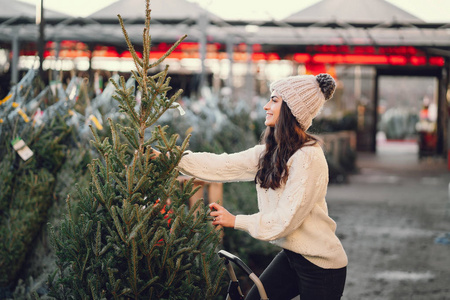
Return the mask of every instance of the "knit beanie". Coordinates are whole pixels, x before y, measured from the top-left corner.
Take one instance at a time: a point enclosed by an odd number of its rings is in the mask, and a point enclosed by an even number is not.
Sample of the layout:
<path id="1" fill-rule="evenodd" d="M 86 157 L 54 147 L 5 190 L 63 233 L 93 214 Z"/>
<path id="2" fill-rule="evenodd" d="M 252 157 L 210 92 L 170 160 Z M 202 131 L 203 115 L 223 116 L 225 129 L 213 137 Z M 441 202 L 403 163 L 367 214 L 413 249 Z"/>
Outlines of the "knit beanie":
<path id="1" fill-rule="evenodd" d="M 276 91 L 286 103 L 302 128 L 305 132 L 312 124 L 312 119 L 320 113 L 325 101 L 331 98 L 336 88 L 336 84 L 333 78 L 329 74 L 323 73 L 316 76 L 312 75 L 305 75 L 293 76 L 278 80 L 272 83 L 270 87 L 271 92 Z"/>

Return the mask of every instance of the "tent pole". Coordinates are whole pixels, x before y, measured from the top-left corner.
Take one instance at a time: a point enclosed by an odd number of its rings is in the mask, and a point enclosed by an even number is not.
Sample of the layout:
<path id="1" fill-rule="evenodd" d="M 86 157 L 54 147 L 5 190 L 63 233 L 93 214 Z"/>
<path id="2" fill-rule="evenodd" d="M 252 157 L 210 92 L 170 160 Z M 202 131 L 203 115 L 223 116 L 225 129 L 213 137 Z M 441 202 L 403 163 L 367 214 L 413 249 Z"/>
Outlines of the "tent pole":
<path id="1" fill-rule="evenodd" d="M 19 42 L 19 28 L 15 27 L 13 36 L 12 41 L 12 52 L 11 73 L 11 85 L 17 84 L 18 82 L 18 63 L 20 47 Z"/>
<path id="2" fill-rule="evenodd" d="M 36 18 L 36 22 L 39 27 L 39 32 L 37 45 L 40 65 L 39 63 L 39 75 L 42 81 L 44 79 L 43 64 L 44 58 L 45 36 L 44 30 L 45 26 L 44 9 L 44 0 L 40 0 L 40 4 L 36 11 L 37 15 Z"/>
<path id="3" fill-rule="evenodd" d="M 199 45 L 201 64 L 201 70 L 199 86 L 199 91 L 201 94 L 201 91 L 206 82 L 206 69 L 205 65 L 206 55 L 206 45 L 207 47 L 206 33 L 208 24 L 208 20 L 206 14 L 200 14 L 199 16 L 198 23 L 200 34 L 199 41 Z"/>
<path id="4" fill-rule="evenodd" d="M 226 41 L 226 49 L 229 62 L 229 68 L 228 77 L 226 81 L 227 85 L 230 90 L 230 98 L 234 100 L 233 83 L 233 61 L 234 39 L 233 35 L 228 35 Z"/>
<path id="5" fill-rule="evenodd" d="M 246 80 L 247 98 L 249 102 L 253 110 L 255 103 L 253 103 L 255 84 L 254 84 L 253 63 L 252 57 L 253 55 L 253 43 L 247 41 L 247 46 L 246 44 L 247 52 L 247 67 Z"/>

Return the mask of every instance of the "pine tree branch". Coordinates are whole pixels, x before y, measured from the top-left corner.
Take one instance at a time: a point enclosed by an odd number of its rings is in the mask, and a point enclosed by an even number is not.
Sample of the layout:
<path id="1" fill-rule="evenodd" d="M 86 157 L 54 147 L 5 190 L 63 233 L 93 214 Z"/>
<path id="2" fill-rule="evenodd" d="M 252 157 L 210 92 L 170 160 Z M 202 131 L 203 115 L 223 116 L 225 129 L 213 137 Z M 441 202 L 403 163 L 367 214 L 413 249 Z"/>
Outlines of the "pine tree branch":
<path id="1" fill-rule="evenodd" d="M 117 176 L 115 172 L 111 172 L 110 175 L 113 179 L 118 188 L 120 193 L 122 194 L 126 194 L 127 193 L 127 189 L 126 187 Z"/>
<path id="2" fill-rule="evenodd" d="M 129 38 L 127 31 L 126 31 L 122 17 L 118 13 L 118 17 L 122 30 L 124 36 L 130 52 L 132 56 L 137 70 L 139 71 L 140 68 L 138 68 L 143 66 L 143 62 L 138 56 Z"/>
<path id="3" fill-rule="evenodd" d="M 90 248 L 87 248 L 87 251 L 85 259 L 83 263 L 83 265 L 81 269 L 80 274 L 81 278 L 85 277 L 83 275 L 85 272 L 86 267 L 90 254 Z"/>
<path id="4" fill-rule="evenodd" d="M 125 113 L 126 111 L 129 118 L 130 117 L 131 121 L 137 124 L 139 124 L 139 118 L 136 114 L 134 110 L 134 106 L 131 105 L 131 101 L 123 101 L 122 98 L 118 97 L 115 95 L 111 96 L 118 101 L 118 102 L 122 104 L 118 106 L 123 109 Z M 118 84 L 111 77 L 110 81 L 114 86 L 116 90 L 117 93 L 122 94 L 122 96 L 126 99 L 131 94 L 127 92 L 125 81 L 124 83 L 122 80 L 122 88 L 120 88 Z"/>
<path id="5" fill-rule="evenodd" d="M 114 223 L 114 224 L 121 239 L 124 243 L 128 243 L 127 242 L 124 235 L 123 229 L 118 218 L 117 212 L 116 210 L 116 206 L 111 206 L 111 215 L 113 219 Z"/>
<path id="6" fill-rule="evenodd" d="M 169 278 L 166 284 L 168 286 L 172 286 L 174 280 L 180 268 L 181 264 L 181 258 L 182 257 L 178 258 L 175 264 L 175 267 L 173 268 L 173 272 Z"/>
<path id="7" fill-rule="evenodd" d="M 145 28 L 149 29 L 150 25 L 151 15 L 151 10 L 149 6 L 150 6 L 150 1 L 148 0 L 146 0 L 146 6 L 145 11 L 146 15 L 145 22 Z"/>
<path id="8" fill-rule="evenodd" d="M 126 127 L 121 126 L 123 125 L 117 124 L 118 128 L 129 142 L 134 149 L 140 149 L 139 144 L 140 146 L 140 142 L 136 134 L 135 130 L 132 129 L 134 128 Z"/>
<path id="9" fill-rule="evenodd" d="M 133 194 L 139 191 L 140 188 L 146 183 L 147 183 L 149 178 L 148 177 L 145 173 L 140 179 L 136 185 L 135 186 L 133 190 Z M 152 165 L 151 164 L 148 168 L 151 172 L 152 166 Z"/>
<path id="10" fill-rule="evenodd" d="M 119 299 L 119 295 L 117 295 L 117 291 L 119 290 L 119 285 L 121 280 L 115 280 L 114 273 L 113 275 L 113 271 L 111 268 L 107 268 L 107 270 L 109 282 L 112 288 L 111 294 L 113 295 L 114 299 Z"/>
<path id="11" fill-rule="evenodd" d="M 137 272 L 138 274 L 138 260 L 139 262 L 138 255 L 138 251 L 135 238 L 131 238 L 132 256 L 132 280 L 131 278 L 133 292 L 135 296 L 135 299 L 139 299 L 138 298 L 139 293 L 137 285 L 138 277 Z"/>
<path id="12" fill-rule="evenodd" d="M 99 182 L 97 173 L 95 171 L 93 163 L 96 161 L 98 162 L 98 159 L 94 159 L 92 164 L 88 164 L 88 167 L 90 171 L 92 180 L 97 191 L 97 193 L 100 197 L 99 201 L 100 200 L 103 204 L 106 204 L 106 198 L 101 187 Z"/>
<path id="13" fill-rule="evenodd" d="M 110 184 L 109 178 L 110 168 L 109 154 L 107 153 L 105 153 L 104 160 L 105 158 L 106 170 L 106 180 L 107 192 L 108 192 Z"/>
<path id="14" fill-rule="evenodd" d="M 135 172 L 136 162 L 138 157 L 137 150 L 135 150 L 132 161 L 131 166 L 125 166 L 127 171 L 127 178 L 126 176 L 127 184 L 128 197 L 131 201 L 131 197 L 133 193 L 134 178 Z"/>
<path id="15" fill-rule="evenodd" d="M 144 285 L 143 286 L 139 291 L 139 295 L 140 294 L 145 290 L 151 285 L 160 279 L 157 275 L 156 277 L 151 276 L 151 279 Z M 151 297 L 150 298 L 151 300 Z"/>
<path id="16" fill-rule="evenodd" d="M 169 56 L 179 45 L 187 36 L 186 34 L 179 39 L 178 40 L 167 52 L 154 63 L 149 66 L 149 68 L 153 68 L 157 66 Z"/>
<path id="17" fill-rule="evenodd" d="M 143 42 L 143 66 L 142 71 L 141 76 L 145 79 L 145 77 L 146 76 L 149 69 L 151 68 L 149 61 L 150 57 L 151 45 L 151 37 L 149 33 L 150 29 L 146 26 L 143 31 L 143 38 L 142 36 Z M 146 75 L 145 76 L 142 76 L 142 75 Z"/>
<path id="18" fill-rule="evenodd" d="M 68 195 L 66 199 L 66 203 L 68 208 L 69 220 L 69 225 L 71 230 L 74 231 L 74 226 L 73 228 L 74 220 L 74 216 L 71 205 L 70 200 L 70 195 Z"/>
<path id="19" fill-rule="evenodd" d="M 204 253 L 203 252 L 200 256 L 201 263 L 202 267 L 203 275 L 206 282 L 206 286 L 209 288 L 211 284 L 210 274 L 208 273 L 209 269 L 207 265 L 206 258 Z"/>
<path id="20" fill-rule="evenodd" d="M 208 298 L 218 294 L 221 283 L 221 279 L 222 279 L 226 271 L 226 270 L 222 265 L 222 268 L 221 266 L 216 274 L 214 282 L 212 285 L 212 290 L 210 294 L 205 296 Z"/>

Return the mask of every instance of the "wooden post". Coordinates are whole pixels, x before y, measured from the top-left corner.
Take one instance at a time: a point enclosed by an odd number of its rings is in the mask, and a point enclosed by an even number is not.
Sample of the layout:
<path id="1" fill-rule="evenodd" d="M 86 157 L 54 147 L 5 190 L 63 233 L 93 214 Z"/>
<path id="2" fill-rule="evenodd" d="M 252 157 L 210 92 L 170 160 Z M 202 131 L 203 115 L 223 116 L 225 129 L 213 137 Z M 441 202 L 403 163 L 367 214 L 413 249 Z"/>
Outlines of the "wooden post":
<path id="1" fill-rule="evenodd" d="M 204 185 L 200 183 L 194 183 L 194 187 L 200 186 L 200 187 L 196 193 L 189 199 L 189 207 L 192 207 L 199 199 L 204 198 Z"/>
<path id="2" fill-rule="evenodd" d="M 213 182 L 209 184 L 208 191 L 208 199 L 209 203 L 217 203 L 221 205 L 223 205 L 223 184 L 221 183 Z"/>
<path id="3" fill-rule="evenodd" d="M 195 179 L 194 182 L 194 188 L 201 186 L 198 190 L 189 200 L 189 205 L 190 207 L 197 201 L 202 198 L 207 198 L 209 203 L 219 203 L 221 206 L 223 203 L 223 184 L 218 182 L 206 182 L 201 180 Z M 189 180 L 192 177 L 186 176 L 178 176 L 178 180 L 182 182 Z M 205 196 L 205 192 L 207 193 Z"/>

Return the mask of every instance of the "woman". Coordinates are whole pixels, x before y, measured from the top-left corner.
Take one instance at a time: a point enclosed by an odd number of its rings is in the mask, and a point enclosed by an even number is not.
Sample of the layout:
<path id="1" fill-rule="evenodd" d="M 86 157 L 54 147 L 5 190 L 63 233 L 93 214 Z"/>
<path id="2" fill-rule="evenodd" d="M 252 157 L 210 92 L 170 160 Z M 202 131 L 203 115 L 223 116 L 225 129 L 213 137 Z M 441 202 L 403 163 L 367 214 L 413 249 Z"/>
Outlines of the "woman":
<path id="1" fill-rule="evenodd" d="M 341 299 L 346 277 L 347 255 L 335 233 L 336 223 L 329 217 L 325 198 L 328 182 L 328 168 L 324 154 L 316 139 L 306 132 L 315 116 L 320 112 L 326 100 L 331 98 L 336 87 L 334 79 L 327 74 L 288 77 L 274 82 L 270 88 L 272 92 L 269 102 L 264 106 L 266 113 L 264 143 L 242 152 L 231 154 L 192 153 L 188 151 L 179 164 L 179 170 L 183 173 L 205 180 L 226 182 L 235 181 L 255 181 L 257 190 L 259 212 L 252 215 L 233 215 L 220 205 L 215 203 L 210 205 L 213 224 L 245 231 L 257 239 L 270 242 L 281 247 L 281 251 L 264 271 L 260 278 L 264 285 L 269 299 L 291 299 L 299 294 L 302 300 Z M 255 285 L 245 299 L 260 299 Z"/>

